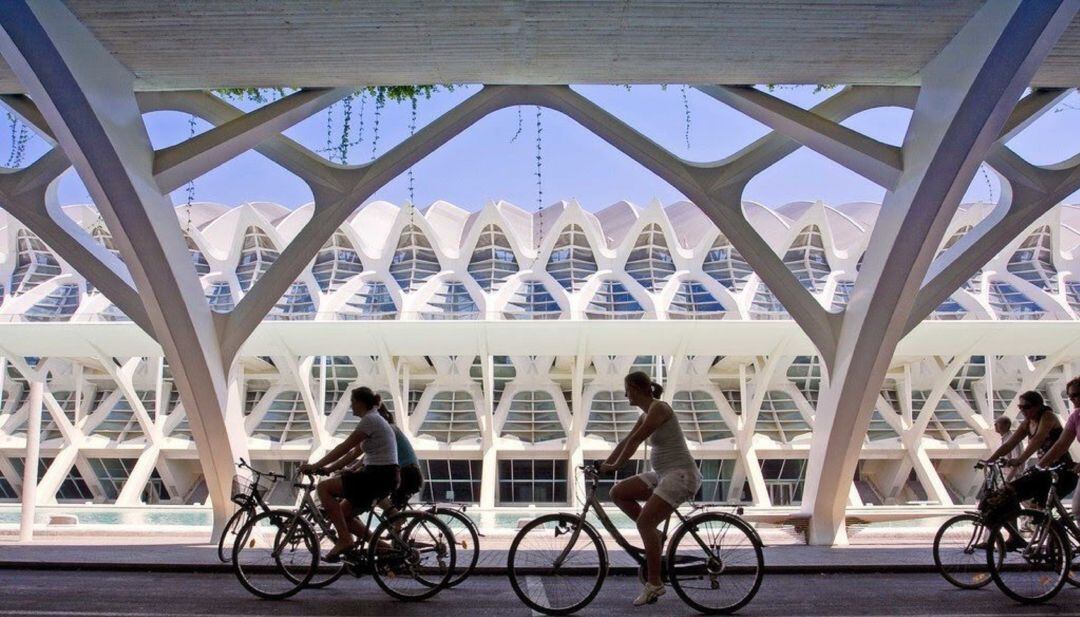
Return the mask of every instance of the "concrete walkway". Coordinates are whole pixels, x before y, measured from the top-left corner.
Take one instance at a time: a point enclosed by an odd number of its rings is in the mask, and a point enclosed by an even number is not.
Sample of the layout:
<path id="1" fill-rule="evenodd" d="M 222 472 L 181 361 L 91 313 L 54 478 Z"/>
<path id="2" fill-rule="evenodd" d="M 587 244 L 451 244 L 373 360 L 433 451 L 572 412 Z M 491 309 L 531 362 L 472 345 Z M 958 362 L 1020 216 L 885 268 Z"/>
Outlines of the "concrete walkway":
<path id="1" fill-rule="evenodd" d="M 230 565 L 218 562 L 216 544 L 208 543 L 209 530 L 204 528 L 180 528 L 163 533 L 160 529 L 119 529 L 115 526 L 102 526 L 96 529 L 81 525 L 79 530 L 58 531 L 42 528 L 31 543 L 18 543 L 17 536 L 0 534 L 0 569 L 62 569 L 176 572 L 213 572 L 230 570 Z M 852 533 L 850 546 L 836 548 L 808 546 L 791 529 L 770 528 L 759 530 L 765 543 L 765 561 L 767 570 L 774 573 L 853 572 L 934 572 L 931 547 L 934 529 L 921 528 L 877 529 Z M 486 535 L 481 540 L 481 557 L 478 573 L 502 574 L 513 532 L 505 531 Z M 636 565 L 610 539 L 606 539 L 613 568 L 620 570 L 636 570 Z"/>

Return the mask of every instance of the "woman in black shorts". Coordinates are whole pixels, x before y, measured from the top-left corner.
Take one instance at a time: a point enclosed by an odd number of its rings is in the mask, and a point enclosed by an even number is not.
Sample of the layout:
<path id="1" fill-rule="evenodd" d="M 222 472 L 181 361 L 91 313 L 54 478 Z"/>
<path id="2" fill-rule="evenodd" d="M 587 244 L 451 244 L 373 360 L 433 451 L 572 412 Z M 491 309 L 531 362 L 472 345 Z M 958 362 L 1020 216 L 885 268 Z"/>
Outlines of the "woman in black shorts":
<path id="1" fill-rule="evenodd" d="M 397 488 L 391 493 L 390 497 L 382 501 L 380 506 L 388 516 L 405 507 L 413 495 L 419 492 L 423 486 L 424 479 L 415 451 L 408 438 L 395 422 L 393 416 L 386 407 L 385 404 L 381 404 L 378 409 L 379 413 L 391 426 L 395 434 L 398 454 L 398 463 L 400 470 L 400 480 Z"/>
<path id="2" fill-rule="evenodd" d="M 321 502 L 337 531 L 338 540 L 333 549 L 325 555 L 324 561 L 336 562 L 342 554 L 354 546 L 353 534 L 366 535 L 367 531 L 363 524 L 354 520 L 351 534 L 348 519 L 371 508 L 374 503 L 390 495 L 397 487 L 399 480 L 398 455 L 394 430 L 377 411 L 382 399 L 368 387 L 352 389 L 351 400 L 352 413 L 360 419 L 355 429 L 344 441 L 316 462 L 301 466 L 301 471 L 330 474 L 344 468 L 364 453 L 366 465 L 360 471 L 346 471 L 339 477 L 332 477 L 319 483 L 317 490 Z"/>

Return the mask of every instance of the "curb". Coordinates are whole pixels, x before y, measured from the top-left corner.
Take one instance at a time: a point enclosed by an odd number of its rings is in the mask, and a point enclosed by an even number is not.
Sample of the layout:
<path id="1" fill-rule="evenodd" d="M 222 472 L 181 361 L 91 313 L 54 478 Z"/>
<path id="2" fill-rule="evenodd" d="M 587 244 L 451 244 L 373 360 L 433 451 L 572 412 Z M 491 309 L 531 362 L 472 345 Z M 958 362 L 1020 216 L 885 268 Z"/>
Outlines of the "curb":
<path id="1" fill-rule="evenodd" d="M 232 573 L 232 565 L 227 563 L 195 564 L 154 564 L 94 562 L 56 562 L 0 561 L 0 570 L 52 571 L 176 573 L 206 573 L 211 574 Z M 873 564 L 765 565 L 765 574 L 784 575 L 834 574 L 869 574 L 873 573 L 914 574 L 937 573 L 936 565 L 929 564 Z M 506 567 L 478 566 L 474 571 L 474 575 L 489 576 L 507 576 Z M 636 576 L 638 568 L 626 566 L 610 566 L 609 575 L 626 576 Z"/>

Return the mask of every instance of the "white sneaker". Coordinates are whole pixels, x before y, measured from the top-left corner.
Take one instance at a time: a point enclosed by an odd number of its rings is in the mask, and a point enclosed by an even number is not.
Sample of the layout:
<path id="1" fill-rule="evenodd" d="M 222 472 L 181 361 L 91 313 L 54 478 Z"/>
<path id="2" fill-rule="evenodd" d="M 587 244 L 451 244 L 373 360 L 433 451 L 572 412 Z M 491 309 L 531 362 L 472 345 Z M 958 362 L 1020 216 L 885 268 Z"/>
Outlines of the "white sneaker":
<path id="1" fill-rule="evenodd" d="M 640 606 L 656 602 L 660 596 L 664 595 L 666 589 L 663 584 L 655 586 L 650 583 L 646 582 L 640 595 L 633 602 L 634 606 Z"/>

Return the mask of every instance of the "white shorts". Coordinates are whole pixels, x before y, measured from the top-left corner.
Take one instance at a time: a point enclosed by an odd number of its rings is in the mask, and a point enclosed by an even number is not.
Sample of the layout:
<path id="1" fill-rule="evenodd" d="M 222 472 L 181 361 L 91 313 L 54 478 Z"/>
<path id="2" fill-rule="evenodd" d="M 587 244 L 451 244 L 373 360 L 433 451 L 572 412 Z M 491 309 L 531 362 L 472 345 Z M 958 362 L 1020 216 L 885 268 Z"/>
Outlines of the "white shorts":
<path id="1" fill-rule="evenodd" d="M 696 467 L 689 467 L 666 471 L 662 476 L 655 471 L 648 471 L 635 475 L 652 490 L 653 494 L 658 496 L 674 508 L 693 498 L 701 484 L 701 476 Z"/>

